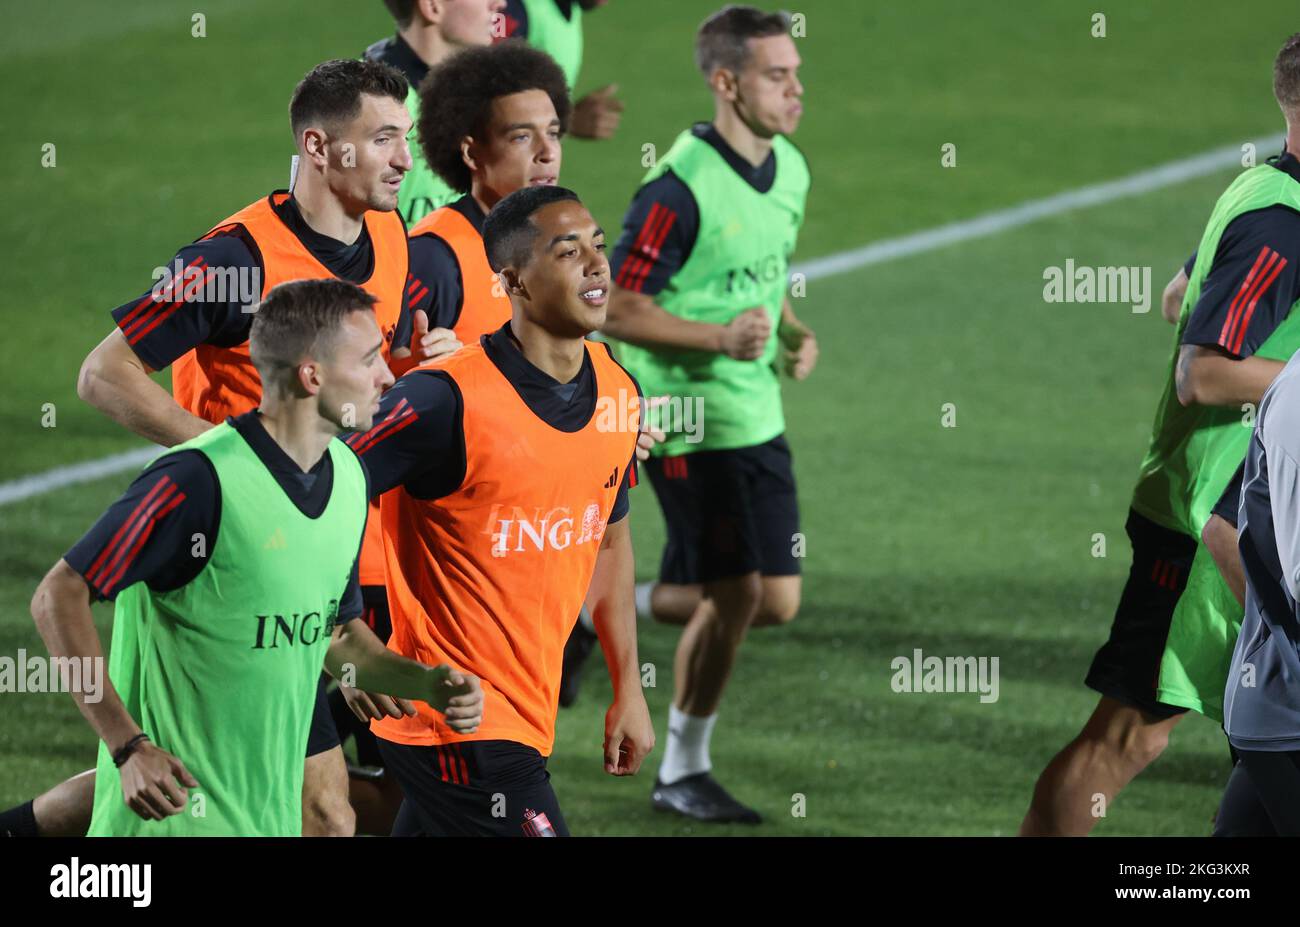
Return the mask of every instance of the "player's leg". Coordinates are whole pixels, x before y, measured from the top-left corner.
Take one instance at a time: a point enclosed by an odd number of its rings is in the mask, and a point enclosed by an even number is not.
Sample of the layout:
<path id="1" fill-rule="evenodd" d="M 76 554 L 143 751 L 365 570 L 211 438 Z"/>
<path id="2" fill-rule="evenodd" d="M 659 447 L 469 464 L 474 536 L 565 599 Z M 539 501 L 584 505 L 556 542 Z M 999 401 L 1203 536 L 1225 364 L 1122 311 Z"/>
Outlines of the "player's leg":
<path id="1" fill-rule="evenodd" d="M 637 585 L 637 609 L 639 617 L 648 617 L 659 623 L 685 627 L 703 597 L 703 586 L 697 583 L 673 583 L 661 581 L 651 581 Z"/>
<path id="2" fill-rule="evenodd" d="M 1103 696 L 1081 733 L 1053 758 L 1036 783 L 1032 803 L 1019 831 L 1023 835 L 1083 835 L 1090 831 L 1121 789 L 1164 751 L 1171 731 L 1186 710 L 1157 701 L 1155 687 L 1173 612 L 1184 589 L 1197 545 L 1191 538 L 1153 523 L 1132 511 L 1125 526 L 1134 551 L 1131 569 L 1107 640 L 1095 656 L 1085 683 Z"/>
<path id="3" fill-rule="evenodd" d="M 355 834 L 356 818 L 348 799 L 349 789 L 347 765 L 330 711 L 326 684 L 323 676 L 318 685 L 317 698 L 309 735 L 304 770 L 302 801 L 303 836 L 351 836 Z"/>
<path id="4" fill-rule="evenodd" d="M 1300 752 L 1272 752 L 1239 750 L 1240 762 L 1254 787 L 1276 834 L 1285 837 L 1300 836 Z"/>
<path id="5" fill-rule="evenodd" d="M 672 478 L 651 472 L 651 480 L 664 513 L 669 536 L 660 576 L 670 581 L 702 583 L 703 596 L 682 633 L 674 658 L 674 696 L 663 755 L 652 796 L 653 807 L 707 821 L 760 822 L 760 814 L 735 800 L 711 775 L 710 743 L 719 705 L 736 660 L 738 650 L 760 606 L 762 596 L 760 542 L 754 516 L 745 449 L 734 451 L 703 452 L 682 458 L 668 471 Z"/>
<path id="6" fill-rule="evenodd" d="M 1038 779 L 1030 808 L 1021 826 L 1020 836 L 1085 836 L 1104 814 L 1120 791 L 1164 751 L 1173 727 L 1187 715 L 1159 716 L 1103 696 L 1080 734 L 1053 758 Z"/>
<path id="7" fill-rule="evenodd" d="M 85 837 L 92 815 L 95 784 L 95 769 L 90 769 L 69 778 L 34 799 L 0 813 L 0 836 Z"/>
<path id="8" fill-rule="evenodd" d="M 783 435 L 751 450 L 746 456 L 750 469 L 754 517 L 758 529 L 761 555 L 762 599 L 752 627 L 782 626 L 793 621 L 800 610 L 802 589 L 801 565 L 806 545 L 800 527 L 797 488 L 793 472 L 792 457 L 787 441 Z"/>
<path id="9" fill-rule="evenodd" d="M 337 688 L 329 693 L 330 712 L 341 744 L 353 739 L 357 764 L 348 763 L 348 801 L 356 816 L 356 834 L 389 835 L 395 828 L 395 820 L 403 800 L 400 788 L 392 777 L 385 773 L 383 761 L 368 723 L 358 718 L 348 706 L 341 690 Z M 363 619 L 381 641 L 386 642 L 391 634 L 391 620 L 384 586 L 361 586 L 364 606 Z"/>
<path id="10" fill-rule="evenodd" d="M 1238 759 L 1232 770 L 1216 815 L 1213 832 L 1214 837 L 1253 837 L 1278 836 L 1262 800 L 1244 764 Z"/>

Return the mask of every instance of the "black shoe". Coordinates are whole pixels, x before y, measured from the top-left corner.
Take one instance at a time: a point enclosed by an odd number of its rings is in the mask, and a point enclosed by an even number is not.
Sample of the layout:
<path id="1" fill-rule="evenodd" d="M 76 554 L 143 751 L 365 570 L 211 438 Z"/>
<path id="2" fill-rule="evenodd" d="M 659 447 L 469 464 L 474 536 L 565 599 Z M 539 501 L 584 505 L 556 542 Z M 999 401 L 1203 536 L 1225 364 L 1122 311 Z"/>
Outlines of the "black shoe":
<path id="1" fill-rule="evenodd" d="M 588 630 L 580 620 L 575 626 L 564 648 L 562 667 L 562 676 L 558 699 L 560 707 L 569 707 L 575 702 L 579 692 L 584 665 L 598 640 L 597 634 Z"/>
<path id="2" fill-rule="evenodd" d="M 675 812 L 684 816 L 707 822 L 757 824 L 762 823 L 762 817 L 757 811 L 737 802 L 707 771 L 689 776 L 669 785 L 665 785 L 657 779 L 651 797 L 655 810 Z"/>

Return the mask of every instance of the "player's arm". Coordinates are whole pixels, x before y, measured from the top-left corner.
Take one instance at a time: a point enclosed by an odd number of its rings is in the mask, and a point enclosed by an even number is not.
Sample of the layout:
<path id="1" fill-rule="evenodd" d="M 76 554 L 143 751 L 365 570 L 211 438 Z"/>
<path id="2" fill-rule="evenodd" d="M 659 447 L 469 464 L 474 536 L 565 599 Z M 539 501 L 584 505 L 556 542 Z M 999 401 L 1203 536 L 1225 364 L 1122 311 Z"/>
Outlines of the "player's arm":
<path id="1" fill-rule="evenodd" d="M 634 597 L 635 576 L 629 519 L 625 516 L 606 527 L 587 596 L 586 603 L 602 648 L 613 685 L 614 698 L 605 720 L 605 772 L 614 775 L 633 775 L 654 746 L 654 733 L 641 684 L 636 641 L 636 619 Z"/>
<path id="2" fill-rule="evenodd" d="M 456 489 L 464 477 L 466 462 L 462 423 L 463 406 L 458 389 L 449 376 L 439 371 L 414 371 L 402 377 L 384 393 L 370 430 L 349 434 L 344 440 L 360 458 L 366 469 L 372 498 L 400 485 L 417 498 L 438 498 Z"/>
<path id="3" fill-rule="evenodd" d="M 1180 316 L 1182 304 L 1185 297 L 1191 271 L 1197 254 L 1193 253 L 1190 259 L 1178 271 L 1164 288 L 1161 303 L 1162 317 L 1171 324 L 1176 324 Z"/>
<path id="4" fill-rule="evenodd" d="M 399 698 L 423 701 L 445 715 L 448 726 L 459 733 L 474 733 L 482 719 L 483 695 L 477 677 L 453 669 L 446 664 L 433 667 L 406 658 L 388 649 L 365 623 L 354 618 L 336 626 L 327 652 L 325 666 L 330 674 L 362 689 L 386 693 Z"/>
<path id="5" fill-rule="evenodd" d="M 629 208 L 611 262 L 612 287 L 603 332 L 610 337 L 641 346 L 723 353 L 738 359 L 754 359 L 762 354 L 772 327 L 766 311 L 758 307 L 741 312 L 726 325 L 693 321 L 666 312 L 654 298 L 686 262 L 693 248 L 699 225 L 698 206 L 688 187 L 669 171 L 640 189 Z"/>
<path id="6" fill-rule="evenodd" d="M 1224 231 L 1220 245 L 1182 334 L 1175 374 L 1176 394 L 1183 405 L 1237 406 L 1246 403 L 1258 404 L 1265 390 L 1283 367 L 1283 362 L 1252 356 L 1278 326 L 1282 324 L 1300 293 L 1300 213 L 1277 206 L 1236 217 Z"/>
<path id="7" fill-rule="evenodd" d="M 208 430 L 212 424 L 190 413 L 178 405 L 171 394 L 149 376 L 155 371 L 143 363 L 129 345 L 120 329 L 115 328 L 88 355 L 79 372 L 77 390 L 79 397 L 122 426 L 153 443 L 168 447 L 181 443 Z"/>
<path id="8" fill-rule="evenodd" d="M 1213 558 L 1220 572 L 1239 604 L 1244 606 L 1245 588 L 1245 576 L 1238 545 L 1238 512 L 1244 475 L 1244 462 L 1237 470 L 1203 528 L 1201 535 L 1202 542 Z"/>
<path id="9" fill-rule="evenodd" d="M 1176 369 L 1176 386 L 1178 398 L 1182 405 L 1233 406 L 1249 403 L 1258 404 L 1264 392 L 1284 366 L 1284 362 L 1255 357 L 1239 358 L 1214 347 L 1184 344 L 1180 348 Z"/>
<path id="10" fill-rule="evenodd" d="M 202 568 L 206 556 L 194 556 L 195 549 L 207 550 L 216 534 L 216 479 L 196 451 L 170 456 L 147 469 L 46 575 L 33 596 L 30 609 L 38 631 L 52 657 L 82 660 L 103 669 L 103 647 L 90 608 L 91 598 L 113 599 L 120 590 L 142 581 L 157 589 L 180 588 Z M 89 674 L 82 672 L 83 690 L 72 694 L 80 712 L 113 754 L 131 745 L 120 768 L 124 800 L 141 817 L 155 821 L 184 810 L 188 799 L 184 787 L 198 785 L 179 759 L 138 736 L 143 732 L 104 672 L 89 676 L 102 681 L 94 692 L 84 682 Z M 195 535 L 206 537 L 209 543 L 196 548 Z"/>
<path id="11" fill-rule="evenodd" d="M 234 346 L 246 340 L 252 317 L 245 309 L 245 298 L 255 304 L 260 292 L 251 286 L 261 279 L 260 268 L 242 240 L 230 235 L 221 235 L 183 248 L 169 266 L 169 274 L 178 261 L 183 269 L 178 278 L 164 277 L 148 293 L 112 311 L 116 326 L 85 358 L 76 381 L 78 395 L 110 418 L 144 438 L 164 446 L 173 446 L 208 430 L 213 425 L 181 408 L 167 391 L 149 376 L 202 343 Z M 223 298 L 209 300 L 206 280 L 220 274 L 250 287 L 242 294 L 240 285 L 221 288 Z"/>

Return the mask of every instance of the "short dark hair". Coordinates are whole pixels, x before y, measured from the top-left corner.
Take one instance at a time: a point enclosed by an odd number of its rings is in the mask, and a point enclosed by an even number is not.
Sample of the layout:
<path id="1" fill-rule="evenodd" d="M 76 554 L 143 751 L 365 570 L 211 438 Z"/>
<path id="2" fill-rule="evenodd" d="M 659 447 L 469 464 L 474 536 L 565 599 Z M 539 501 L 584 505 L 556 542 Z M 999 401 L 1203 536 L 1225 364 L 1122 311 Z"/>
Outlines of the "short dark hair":
<path id="1" fill-rule="evenodd" d="M 521 267 L 527 264 L 539 230 L 530 218 L 540 209 L 553 203 L 565 201 L 582 202 L 571 189 L 558 186 L 526 186 L 504 197 L 489 212 L 483 225 L 483 239 L 489 265 L 495 273 L 508 265 Z"/>
<path id="2" fill-rule="evenodd" d="M 414 15 L 417 0 L 383 0 L 385 6 L 388 10 L 398 27 L 403 29 L 410 25 Z"/>
<path id="3" fill-rule="evenodd" d="M 1300 112 L 1300 33 L 1295 33 L 1287 39 L 1275 59 L 1273 72 L 1273 84 L 1275 96 L 1281 108 L 1289 114 Z"/>
<path id="4" fill-rule="evenodd" d="M 420 85 L 419 141 L 428 165 L 455 190 L 464 193 L 471 189 L 471 172 L 462 159 L 460 147 L 463 137 L 481 135 L 488 121 L 492 102 L 500 97 L 531 90 L 544 90 L 552 100 L 563 132 L 567 130 L 571 107 L 566 79 L 560 66 L 546 53 L 526 45 L 522 40 L 514 39 L 488 46 L 465 48 L 435 66 Z"/>
<path id="5" fill-rule="evenodd" d="M 337 279 L 315 279 L 287 282 L 274 287 L 256 309 L 249 337 L 251 358 L 265 386 L 278 380 L 284 371 L 295 367 L 313 353 L 329 355 L 343 319 L 354 311 L 371 311 L 377 299 L 359 286 Z"/>
<path id="6" fill-rule="evenodd" d="M 791 26 L 791 15 L 784 11 L 766 13 L 753 6 L 731 4 L 706 19 L 696 32 L 695 56 L 697 66 L 707 78 L 719 67 L 738 74 L 742 71 L 750 55 L 748 40 L 752 38 L 763 38 L 788 33 Z"/>
<path id="7" fill-rule="evenodd" d="M 318 64 L 297 85 L 292 96 L 289 109 L 292 130 L 296 138 L 307 125 L 317 121 L 331 125 L 349 121 L 360 113 L 362 94 L 388 96 L 404 104 L 409 90 L 409 83 L 401 72 L 390 66 L 374 60 L 334 59 Z"/>

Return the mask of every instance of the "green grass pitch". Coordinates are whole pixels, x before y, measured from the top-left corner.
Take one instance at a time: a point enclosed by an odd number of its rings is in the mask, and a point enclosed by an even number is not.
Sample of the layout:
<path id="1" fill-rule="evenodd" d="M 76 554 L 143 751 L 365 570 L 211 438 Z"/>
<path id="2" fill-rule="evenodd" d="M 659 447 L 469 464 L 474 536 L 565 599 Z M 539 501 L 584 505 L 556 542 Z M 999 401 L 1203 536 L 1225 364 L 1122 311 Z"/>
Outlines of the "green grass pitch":
<path id="1" fill-rule="evenodd" d="M 720 779 L 769 816 L 761 834 L 1014 834 L 1039 769 L 1077 730 L 1096 699 L 1080 680 L 1105 634 L 1128 566 L 1123 520 L 1170 349 L 1171 329 L 1158 316 L 1119 305 L 1045 304 L 1042 269 L 1064 263 L 1151 266 L 1157 291 L 1194 247 L 1214 199 L 1233 175 L 1230 170 L 1120 202 L 1056 216 L 1010 232 L 812 282 L 796 308 L 818 333 L 823 355 L 813 378 L 786 391 L 806 539 L 804 611 L 791 627 L 752 632 L 723 705 L 712 752 Z M 292 84 L 320 59 L 353 55 L 390 29 L 378 0 L 207 0 L 205 38 L 191 37 L 192 3 L 67 0 L 10 11 L 0 45 L 3 275 L 8 296 L 0 361 L 1 481 L 139 446 L 75 396 L 79 362 L 109 328 L 108 309 L 145 289 L 152 269 L 220 218 L 287 180 L 292 143 L 285 114 Z M 843 0 L 803 0 L 806 119 L 795 140 L 809 156 L 814 178 L 799 260 L 957 220 L 1269 133 L 1283 134 L 1268 82 L 1271 57 L 1294 25 L 1291 4 L 1269 0 L 1228 18 L 1209 0 L 1113 4 L 1102 39 L 1091 35 L 1094 4 L 1059 2 L 865 4 Z M 710 115 L 710 101 L 691 63 L 691 30 L 715 5 L 688 0 L 616 1 L 590 17 L 581 90 L 616 81 L 628 110 L 614 142 L 566 142 L 562 181 L 582 194 L 607 229 L 616 229 L 640 175 L 644 144 L 664 151 L 681 127 Z M 666 819 L 648 808 L 654 759 L 635 781 L 604 776 L 599 751 L 609 687 L 596 666 L 577 706 L 561 714 L 552 774 L 572 830 L 587 834 L 729 833 Z M 130 480 L 125 474 L 0 507 L 0 656 L 41 649 L 26 607 L 40 576 Z M 1217 726 L 1197 717 L 1176 730 L 1170 750 L 1115 803 L 1098 834 L 1206 834 L 1229 766 Z M 92 763 L 95 740 L 66 695 L 0 694 L 0 807 L 26 798 Z M 999 657 L 1001 698 L 892 692 L 890 660 L 913 652 Z M 649 702 L 662 740 L 676 631 L 643 625 L 641 659 L 657 667 Z M 663 530 L 649 487 L 633 492 L 639 575 L 654 575 Z M 957 145 L 957 166 L 940 167 L 942 144 Z M 1108 537 L 1108 557 L 1090 555 L 1096 532 Z M 57 409 L 57 427 L 40 426 L 44 403 Z M 941 427 L 943 404 L 955 405 L 956 428 Z M 56 145 L 56 167 L 41 167 L 44 144 Z M 112 609 L 95 609 L 106 636 Z M 807 816 L 790 813 L 801 794 Z"/>

